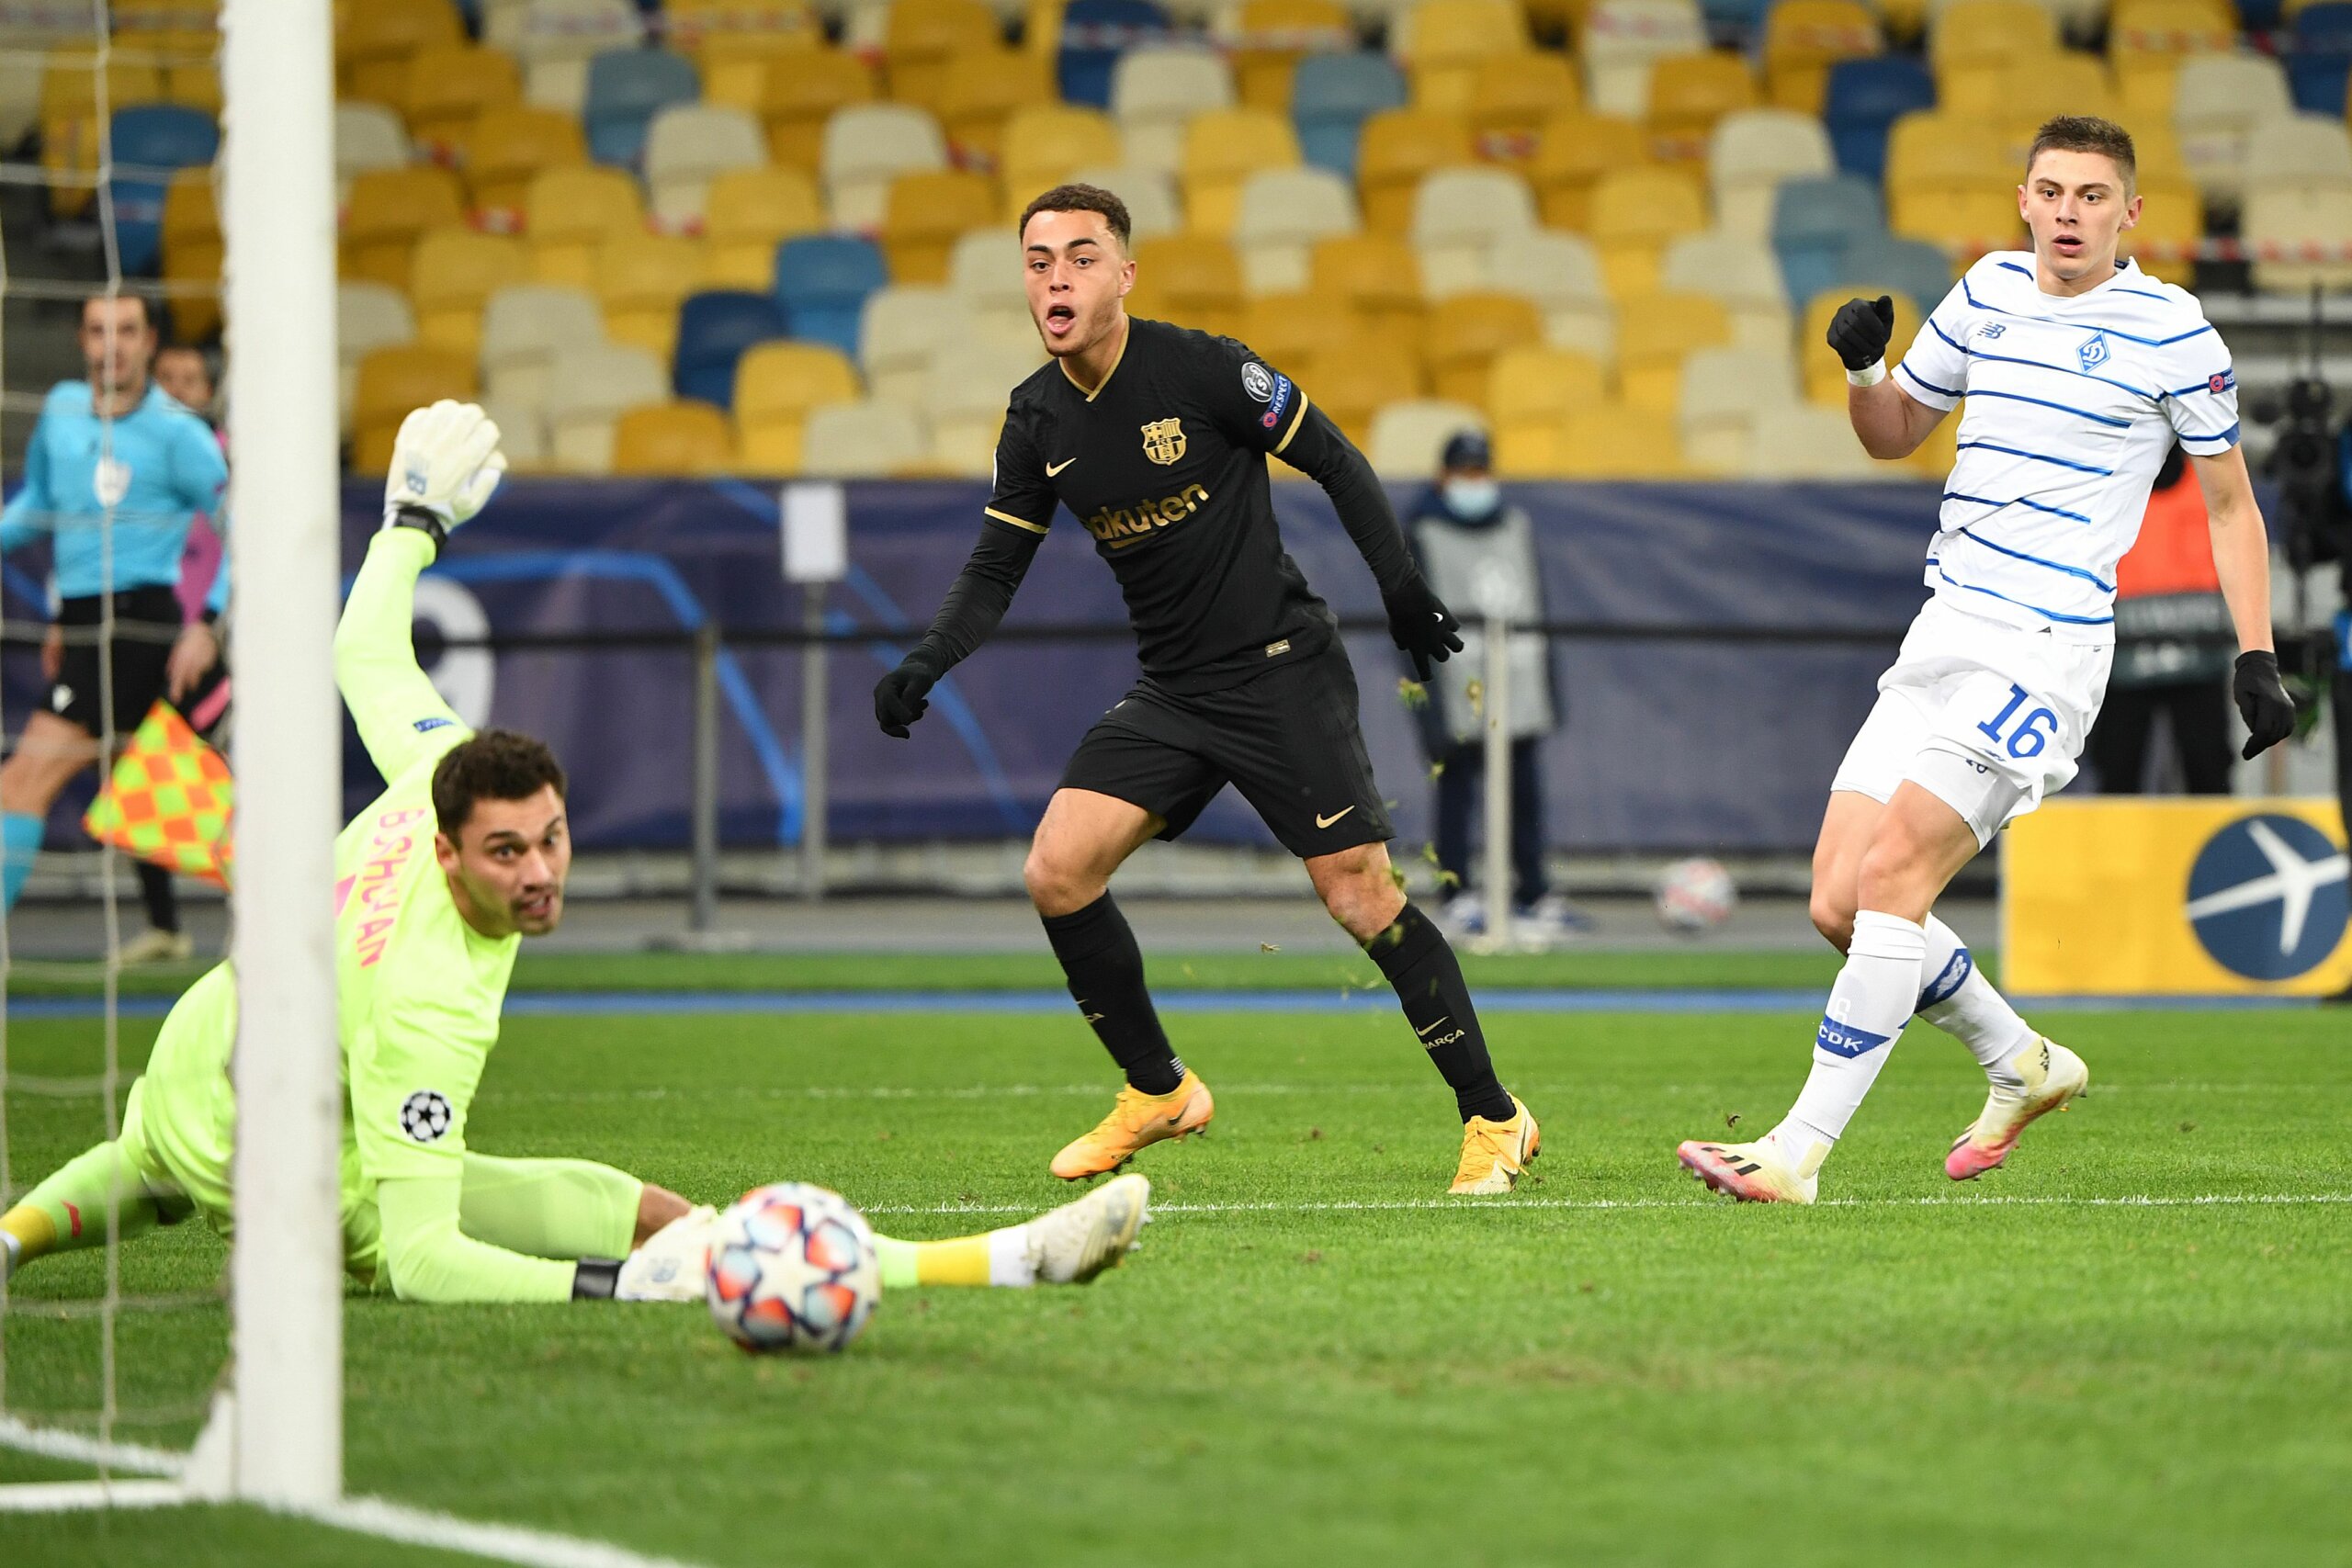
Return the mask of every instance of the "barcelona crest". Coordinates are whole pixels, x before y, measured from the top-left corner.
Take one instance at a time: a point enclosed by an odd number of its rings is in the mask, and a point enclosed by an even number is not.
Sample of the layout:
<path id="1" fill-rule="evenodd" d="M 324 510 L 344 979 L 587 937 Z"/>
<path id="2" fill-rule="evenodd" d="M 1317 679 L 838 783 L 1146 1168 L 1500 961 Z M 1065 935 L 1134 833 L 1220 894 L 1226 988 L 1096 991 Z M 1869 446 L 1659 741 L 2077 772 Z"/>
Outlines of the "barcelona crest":
<path id="1" fill-rule="evenodd" d="M 1170 418 L 1145 424 L 1141 427 L 1143 448 L 1148 457 L 1157 464 L 1170 465 L 1179 460 L 1186 450 L 1186 438 L 1178 418 Z"/>

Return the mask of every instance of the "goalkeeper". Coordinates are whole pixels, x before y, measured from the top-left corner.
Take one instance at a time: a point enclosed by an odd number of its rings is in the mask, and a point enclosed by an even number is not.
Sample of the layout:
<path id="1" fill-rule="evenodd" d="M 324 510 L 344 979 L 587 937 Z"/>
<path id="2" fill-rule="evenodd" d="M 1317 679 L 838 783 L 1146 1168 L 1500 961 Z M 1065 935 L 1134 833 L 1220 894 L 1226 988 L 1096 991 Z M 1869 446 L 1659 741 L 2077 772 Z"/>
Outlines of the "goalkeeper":
<path id="1" fill-rule="evenodd" d="M 468 1111 L 492 1050 L 519 938 L 556 929 L 570 858 L 562 769 L 541 742 L 504 730 L 467 730 L 417 666 L 409 635 L 415 582 L 453 528 L 481 509 L 504 471 L 496 428 L 477 407 L 446 400 L 411 414 L 398 433 L 382 529 L 356 580 L 334 641 L 336 681 L 388 788 L 337 838 L 335 949 L 345 1103 L 340 1199 L 346 1270 L 365 1286 L 428 1303 L 700 1299 L 713 1210 L 592 1161 L 493 1157 L 467 1147 Z M 110 1208 L 124 1238 L 198 1213 L 226 1238 L 232 1217 L 234 976 L 225 964 L 206 974 L 173 1008 L 124 1112 L 120 1136 L 74 1159 L 0 1218 L 0 1279 L 47 1253 L 104 1244 Z M 879 1242 L 883 1285 L 1072 1283 L 1117 1263 L 1143 1221 L 1148 1186 L 1132 1177 L 1029 1223 L 981 1235 L 933 1243 Z"/>

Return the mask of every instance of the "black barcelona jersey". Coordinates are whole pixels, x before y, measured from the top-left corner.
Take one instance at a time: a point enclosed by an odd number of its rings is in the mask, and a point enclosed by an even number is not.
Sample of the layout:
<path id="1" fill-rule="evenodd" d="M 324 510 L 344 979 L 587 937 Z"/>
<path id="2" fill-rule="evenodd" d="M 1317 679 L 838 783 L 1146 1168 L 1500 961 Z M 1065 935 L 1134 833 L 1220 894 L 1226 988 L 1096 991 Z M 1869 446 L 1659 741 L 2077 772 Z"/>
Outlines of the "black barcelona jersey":
<path id="1" fill-rule="evenodd" d="M 1335 621 L 1283 547 L 1272 505 L 1266 457 L 1283 453 L 1299 431 L 1308 407 L 1306 393 L 1237 342 L 1162 322 L 1130 318 L 1125 345 L 1104 382 L 1090 395 L 1055 361 L 1013 389 L 997 452 L 995 487 L 987 515 L 997 525 L 1045 535 L 1060 502 L 1085 526 L 1122 586 L 1145 674 L 1174 692 L 1204 692 L 1236 683 L 1278 661 L 1308 657 L 1330 645 Z"/>

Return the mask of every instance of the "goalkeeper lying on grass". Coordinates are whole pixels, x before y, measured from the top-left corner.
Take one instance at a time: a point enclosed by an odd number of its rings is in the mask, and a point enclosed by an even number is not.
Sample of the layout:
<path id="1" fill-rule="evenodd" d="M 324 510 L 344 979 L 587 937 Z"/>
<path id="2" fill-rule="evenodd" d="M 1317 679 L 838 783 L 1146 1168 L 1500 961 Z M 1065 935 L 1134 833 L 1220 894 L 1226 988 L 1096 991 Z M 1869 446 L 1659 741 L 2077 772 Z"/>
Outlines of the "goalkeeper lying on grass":
<path id="1" fill-rule="evenodd" d="M 387 787 L 337 839 L 335 948 L 345 1114 L 341 1161 L 341 1212 L 347 1271 L 368 1286 L 426 1303 L 700 1299 L 713 1211 L 620 1171 L 584 1160 L 496 1158 L 467 1148 L 468 1110 L 492 1050 L 519 939 L 557 928 L 570 859 L 562 770 L 543 743 L 509 731 L 469 732 L 438 696 L 414 659 L 410 632 L 415 582 L 452 529 L 481 510 L 504 471 L 496 428 L 478 407 L 444 401 L 411 414 L 398 433 L 384 523 L 355 582 L 334 641 L 336 681 Z M 235 1037 L 235 981 L 227 964 L 201 977 L 172 1010 L 124 1113 L 121 1136 L 71 1161 L 0 1219 L 0 1279 L 46 1253 L 102 1245 L 111 1205 L 123 1237 L 199 1213 L 223 1236 L 230 1235 L 235 1110 L 228 1067 Z M 1148 1184 L 1129 1176 L 1023 1225 L 944 1242 L 879 1241 L 883 1285 L 1081 1282 L 1120 1261 L 1143 1220 Z"/>

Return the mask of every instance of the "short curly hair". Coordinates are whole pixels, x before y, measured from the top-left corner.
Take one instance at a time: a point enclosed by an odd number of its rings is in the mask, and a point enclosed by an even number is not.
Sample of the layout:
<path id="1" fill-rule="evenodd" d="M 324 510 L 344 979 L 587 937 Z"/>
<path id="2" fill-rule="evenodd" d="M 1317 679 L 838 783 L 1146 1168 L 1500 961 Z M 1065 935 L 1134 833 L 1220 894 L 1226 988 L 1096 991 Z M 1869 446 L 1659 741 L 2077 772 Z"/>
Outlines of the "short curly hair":
<path id="1" fill-rule="evenodd" d="M 481 731 L 454 747 L 440 759 L 432 776 L 431 795 L 438 830 L 455 840 L 466 824 L 478 799 L 524 800 L 544 788 L 551 785 L 560 798 L 567 795 L 567 775 L 550 749 L 541 740 L 513 731 L 492 728 Z"/>
<path id="2" fill-rule="evenodd" d="M 1065 184 L 1046 191 L 1027 205 L 1021 217 L 1016 233 L 1025 236 L 1027 223 L 1041 211 L 1088 211 L 1102 215 L 1123 250 L 1129 249 L 1132 226 L 1129 212 L 1122 198 L 1108 189 L 1086 184 Z"/>

